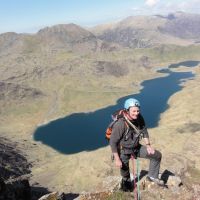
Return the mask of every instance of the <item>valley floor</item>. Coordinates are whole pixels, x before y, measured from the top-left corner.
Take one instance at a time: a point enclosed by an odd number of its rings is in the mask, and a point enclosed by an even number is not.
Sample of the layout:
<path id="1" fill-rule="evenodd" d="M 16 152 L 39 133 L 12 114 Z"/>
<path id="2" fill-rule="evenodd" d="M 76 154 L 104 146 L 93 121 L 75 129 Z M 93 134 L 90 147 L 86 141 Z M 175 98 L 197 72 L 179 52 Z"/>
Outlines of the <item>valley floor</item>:
<path id="1" fill-rule="evenodd" d="M 62 154 L 40 142 L 33 141 L 33 137 L 32 135 L 34 128 L 31 124 L 36 124 L 39 122 L 43 121 L 44 113 L 37 112 L 23 122 L 24 116 L 22 120 L 14 118 L 10 114 L 10 121 L 12 122 L 9 128 L 5 128 L 5 124 L 1 129 L 1 135 L 6 137 L 16 142 L 21 150 L 25 153 L 27 158 L 33 165 L 32 170 L 31 184 L 39 183 L 39 185 L 47 187 L 50 191 L 59 191 L 75 193 L 80 193 L 80 191 L 87 191 L 96 190 L 106 177 L 112 175 L 119 175 L 118 171 L 110 159 L 110 148 L 109 146 L 89 152 L 81 152 L 76 154 L 68 155 Z M 193 69 L 195 71 L 196 75 L 195 79 L 185 82 L 184 87 L 180 92 L 174 94 L 169 100 L 169 109 L 164 113 L 161 116 L 158 127 L 149 130 L 153 146 L 161 151 L 163 155 L 161 170 L 168 170 L 176 174 L 187 173 L 191 181 L 195 182 L 196 180 L 193 169 L 195 170 L 195 176 L 200 176 L 200 162 L 199 158 L 200 154 L 200 149 L 198 143 L 200 139 L 200 119 L 199 115 L 200 107 L 199 101 L 200 97 L 200 84 L 200 68 L 198 66 Z M 148 162 L 141 160 L 141 169 L 147 170 Z M 7 119 L 5 118 L 2 123 L 7 123 Z M 181 69 L 185 71 L 189 69 Z M 136 92 L 139 88 L 135 88 Z"/>

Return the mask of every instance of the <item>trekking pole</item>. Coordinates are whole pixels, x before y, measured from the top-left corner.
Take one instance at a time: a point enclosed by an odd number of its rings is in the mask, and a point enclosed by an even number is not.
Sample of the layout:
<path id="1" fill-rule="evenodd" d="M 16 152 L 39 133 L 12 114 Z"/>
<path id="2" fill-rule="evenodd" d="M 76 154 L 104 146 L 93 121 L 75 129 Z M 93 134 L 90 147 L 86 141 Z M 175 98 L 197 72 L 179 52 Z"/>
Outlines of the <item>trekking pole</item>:
<path id="1" fill-rule="evenodd" d="M 137 196 L 138 197 L 137 191 L 136 180 L 135 173 L 134 160 L 135 159 L 133 155 L 131 155 L 132 164 L 133 168 L 133 175 L 134 183 L 133 187 L 134 195 L 134 200 L 138 200 Z"/>
<path id="2" fill-rule="evenodd" d="M 139 159 L 137 157 L 137 162 L 136 160 L 137 164 L 137 187 L 138 193 L 137 191 L 138 199 L 139 200 L 140 200 L 140 182 L 139 184 L 140 178 L 140 173 L 139 175 L 140 171 Z"/>

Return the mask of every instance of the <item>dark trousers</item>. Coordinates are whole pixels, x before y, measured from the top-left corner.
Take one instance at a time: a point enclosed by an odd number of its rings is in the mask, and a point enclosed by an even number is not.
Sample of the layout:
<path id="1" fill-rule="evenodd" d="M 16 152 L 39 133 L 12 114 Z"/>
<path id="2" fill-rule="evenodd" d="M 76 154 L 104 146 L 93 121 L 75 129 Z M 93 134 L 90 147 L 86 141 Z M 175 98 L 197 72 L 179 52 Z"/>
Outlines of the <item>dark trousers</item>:
<path id="1" fill-rule="evenodd" d="M 136 152 L 134 153 L 134 157 L 145 158 L 150 160 L 148 175 L 149 176 L 154 178 L 158 178 L 158 177 L 160 166 L 162 156 L 161 152 L 160 152 L 156 150 L 154 154 L 148 154 L 146 146 L 140 145 Z M 126 151 L 122 150 L 121 150 L 120 154 L 120 158 L 122 162 L 122 167 L 120 170 L 121 175 L 124 180 L 130 180 L 130 176 L 129 161 L 131 157 L 132 154 L 127 154 Z"/>

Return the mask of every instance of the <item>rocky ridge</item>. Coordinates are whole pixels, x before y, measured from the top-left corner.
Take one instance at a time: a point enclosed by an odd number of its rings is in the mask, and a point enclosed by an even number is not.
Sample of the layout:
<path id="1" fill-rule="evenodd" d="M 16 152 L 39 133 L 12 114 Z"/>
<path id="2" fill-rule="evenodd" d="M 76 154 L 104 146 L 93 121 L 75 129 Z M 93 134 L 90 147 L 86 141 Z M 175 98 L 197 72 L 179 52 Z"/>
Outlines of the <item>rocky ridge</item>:
<path id="1" fill-rule="evenodd" d="M 147 48 L 155 46 L 161 44 L 175 44 L 182 45 L 191 43 L 195 43 L 199 41 L 200 29 L 199 30 L 200 24 L 200 16 L 197 14 L 189 14 L 182 12 L 176 12 L 178 13 L 173 13 L 166 16 L 159 15 L 149 16 L 131 16 L 119 22 L 112 26 L 107 26 L 106 25 L 104 29 L 103 26 L 92 28 L 91 31 L 98 36 L 99 39 L 104 40 L 108 42 L 114 42 L 119 44 L 125 47 L 134 48 Z"/>

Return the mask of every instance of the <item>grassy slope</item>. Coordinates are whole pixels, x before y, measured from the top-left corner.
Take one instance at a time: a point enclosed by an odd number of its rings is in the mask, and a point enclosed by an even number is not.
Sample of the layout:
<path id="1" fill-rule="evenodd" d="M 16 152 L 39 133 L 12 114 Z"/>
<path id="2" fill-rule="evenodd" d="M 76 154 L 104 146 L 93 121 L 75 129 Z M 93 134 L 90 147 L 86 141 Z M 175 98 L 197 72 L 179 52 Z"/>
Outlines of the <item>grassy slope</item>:
<path id="1" fill-rule="evenodd" d="M 36 54 L 36 61 L 50 67 L 57 65 L 61 65 L 73 61 L 76 65 L 76 73 L 62 75 L 56 72 L 53 76 L 43 78 L 39 81 L 33 78 L 27 79 L 23 82 L 39 88 L 45 92 L 46 96 L 40 100 L 30 101 L 22 100 L 21 104 L 16 106 L 13 102 L 3 102 L 3 107 L 1 107 L 1 125 L 0 132 L 10 138 L 18 142 L 22 149 L 26 152 L 29 159 L 34 162 L 33 173 L 33 181 L 37 181 L 42 184 L 52 189 L 58 189 L 68 191 L 90 190 L 92 184 L 94 188 L 109 174 L 118 174 L 117 170 L 110 164 L 109 157 L 110 150 L 108 147 L 91 152 L 85 152 L 71 156 L 62 155 L 49 147 L 43 145 L 39 142 L 32 141 L 32 135 L 33 131 L 38 124 L 63 116 L 76 112 L 84 112 L 96 110 L 115 103 L 118 98 L 139 91 L 139 83 L 146 79 L 150 79 L 159 75 L 152 69 L 159 66 L 166 66 L 171 63 L 188 60 L 200 60 L 199 54 L 200 46 L 194 46 L 188 47 L 164 46 L 151 49 L 140 49 L 106 53 L 99 53 L 95 55 L 79 56 L 69 53 L 64 52 L 53 55 L 47 61 L 43 57 Z M 170 109 L 163 114 L 158 128 L 150 130 L 155 146 L 162 150 L 164 154 L 163 164 L 165 168 L 170 166 L 167 165 L 169 152 L 180 154 L 184 152 L 185 157 L 191 157 L 196 163 L 196 167 L 200 169 L 199 162 L 197 158 L 199 151 L 194 152 L 190 149 L 190 145 L 196 145 L 195 141 L 199 139 L 198 131 L 194 134 L 189 142 L 187 136 L 190 132 L 182 134 L 177 133 L 178 128 L 184 125 L 189 117 L 191 123 L 199 123 L 198 102 L 199 97 L 198 78 L 187 83 L 184 89 L 169 99 Z M 110 76 L 96 77 L 91 73 L 92 63 L 97 60 L 110 61 L 132 60 L 136 63 L 129 66 L 130 70 L 128 75 L 118 78 Z M 148 56 L 151 64 L 150 68 L 138 67 L 139 60 L 143 55 Z M 178 142 L 172 139 L 175 133 L 179 139 L 179 148 L 174 148 Z M 144 169 L 147 164 L 144 161 Z M 97 159 L 95 158 L 101 158 L 101 162 Z M 111 85 L 111 89 L 106 87 Z M 133 82 L 136 83 L 133 88 Z M 184 95 L 184 101 L 181 100 Z M 78 63 L 74 62 L 79 59 Z M 54 110 L 50 109 L 55 106 Z M 157 135 L 163 136 L 158 138 Z M 187 152 L 184 151 L 187 147 Z M 199 73 L 197 68 L 197 75 Z M 112 87 L 116 88 L 114 91 Z M 180 123 L 173 123 L 176 121 Z"/>

